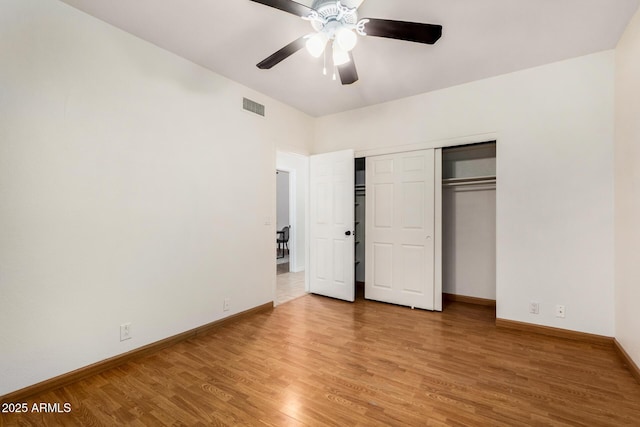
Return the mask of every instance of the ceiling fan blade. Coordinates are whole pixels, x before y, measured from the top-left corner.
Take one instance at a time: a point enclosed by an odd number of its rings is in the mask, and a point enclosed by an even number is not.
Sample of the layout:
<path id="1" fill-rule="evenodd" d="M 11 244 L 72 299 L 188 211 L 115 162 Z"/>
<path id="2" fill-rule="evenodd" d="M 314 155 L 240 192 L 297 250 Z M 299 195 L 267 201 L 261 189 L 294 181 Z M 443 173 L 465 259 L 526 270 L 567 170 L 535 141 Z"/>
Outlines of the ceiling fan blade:
<path id="1" fill-rule="evenodd" d="M 301 17 L 307 17 L 314 10 L 304 5 L 291 0 L 250 0 L 252 1 L 284 11 Z"/>
<path id="2" fill-rule="evenodd" d="M 358 80 L 358 76 L 356 68 L 353 57 L 353 55 L 349 51 L 350 61 L 344 64 L 337 67 L 340 78 L 343 85 L 349 85 L 354 83 Z"/>
<path id="3" fill-rule="evenodd" d="M 261 69 L 271 69 L 271 68 L 290 56 L 300 50 L 305 46 L 306 41 L 304 36 L 303 36 L 282 48 L 256 65 Z"/>
<path id="4" fill-rule="evenodd" d="M 438 25 L 401 21 L 367 18 L 370 20 L 364 25 L 364 30 L 367 36 L 373 36 L 390 38 L 428 44 L 433 44 L 441 37 L 442 31 L 442 26 Z"/>

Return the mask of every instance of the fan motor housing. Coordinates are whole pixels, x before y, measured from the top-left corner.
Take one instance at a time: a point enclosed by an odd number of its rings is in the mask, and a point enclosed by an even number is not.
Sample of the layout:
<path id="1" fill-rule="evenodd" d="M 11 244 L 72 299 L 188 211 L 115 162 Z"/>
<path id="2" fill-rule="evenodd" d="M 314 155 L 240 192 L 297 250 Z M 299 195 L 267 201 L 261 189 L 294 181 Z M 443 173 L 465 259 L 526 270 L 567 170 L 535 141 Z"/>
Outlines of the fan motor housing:
<path id="1" fill-rule="evenodd" d="M 316 0 L 313 4 L 312 8 L 317 12 L 318 16 L 322 18 L 328 22 L 335 21 L 340 22 L 342 24 L 356 25 L 358 21 L 356 9 L 350 9 L 345 13 L 343 13 L 341 19 L 338 21 L 337 18 L 340 14 L 342 9 L 346 9 L 339 1 L 333 0 Z M 316 31 L 321 31 L 327 24 L 317 21 L 312 21 L 311 24 Z"/>

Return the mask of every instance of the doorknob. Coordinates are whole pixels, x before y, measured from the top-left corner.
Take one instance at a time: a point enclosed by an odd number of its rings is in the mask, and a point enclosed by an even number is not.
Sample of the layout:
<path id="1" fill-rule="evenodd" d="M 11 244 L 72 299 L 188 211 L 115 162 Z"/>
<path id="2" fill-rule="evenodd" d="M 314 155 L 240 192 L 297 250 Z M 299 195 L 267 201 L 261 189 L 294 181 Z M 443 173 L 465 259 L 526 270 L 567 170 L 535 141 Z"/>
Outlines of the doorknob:
<path id="1" fill-rule="evenodd" d="M 350 236 L 351 235 L 351 231 L 346 231 L 345 234 L 346 236 Z"/>

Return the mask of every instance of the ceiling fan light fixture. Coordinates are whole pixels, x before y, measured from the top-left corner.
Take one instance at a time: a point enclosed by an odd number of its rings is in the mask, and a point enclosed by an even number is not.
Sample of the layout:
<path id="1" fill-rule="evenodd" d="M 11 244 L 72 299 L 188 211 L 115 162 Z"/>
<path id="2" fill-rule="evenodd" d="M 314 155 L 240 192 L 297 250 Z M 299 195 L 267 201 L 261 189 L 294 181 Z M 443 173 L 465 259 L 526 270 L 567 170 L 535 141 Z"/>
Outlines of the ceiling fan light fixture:
<path id="1" fill-rule="evenodd" d="M 352 30 L 343 27 L 336 31 L 335 35 L 335 39 L 339 45 L 341 49 L 348 52 L 352 50 L 356 46 L 357 42 L 357 36 Z"/>
<path id="2" fill-rule="evenodd" d="M 348 52 L 340 47 L 339 43 L 335 42 L 333 44 L 333 62 L 334 66 L 338 66 L 346 64 L 350 61 L 350 57 Z"/>
<path id="3" fill-rule="evenodd" d="M 319 32 L 312 35 L 308 38 L 305 44 L 307 50 L 313 57 L 317 58 L 321 56 L 325 49 L 326 44 L 328 40 L 327 36 L 323 32 Z"/>
<path id="4" fill-rule="evenodd" d="M 339 72 L 342 85 L 349 85 L 358 81 L 358 75 L 351 52 L 357 44 L 358 36 L 381 37 L 425 44 L 435 44 L 442 35 L 442 25 L 405 21 L 371 18 L 358 19 L 357 10 L 363 0 L 354 0 L 347 2 L 352 7 L 342 4 L 347 0 L 308 0 L 313 6 L 307 6 L 295 0 L 249 0 L 276 9 L 290 13 L 310 22 L 314 32 L 298 38 L 257 64 L 258 69 L 270 69 L 305 47 L 309 54 L 317 58 L 324 55 L 323 62 L 323 74 L 326 74 L 327 44 L 331 42 L 334 76 Z"/>

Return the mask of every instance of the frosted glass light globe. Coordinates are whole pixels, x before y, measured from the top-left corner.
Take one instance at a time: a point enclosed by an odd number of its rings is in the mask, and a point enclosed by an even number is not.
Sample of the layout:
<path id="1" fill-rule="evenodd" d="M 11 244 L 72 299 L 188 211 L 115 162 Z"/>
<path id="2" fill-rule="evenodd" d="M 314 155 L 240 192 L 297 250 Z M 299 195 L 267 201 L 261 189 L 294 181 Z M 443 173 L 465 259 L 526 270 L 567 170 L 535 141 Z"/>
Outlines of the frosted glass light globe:
<path id="1" fill-rule="evenodd" d="M 317 33 L 312 36 L 308 38 L 305 45 L 307 50 L 312 56 L 317 58 L 321 56 L 324 51 L 327 41 L 327 36 L 323 33 Z"/>
<path id="2" fill-rule="evenodd" d="M 347 63 L 351 60 L 348 52 L 340 47 L 339 43 L 335 42 L 333 44 L 333 60 L 334 66 L 339 66 Z"/>
<path id="3" fill-rule="evenodd" d="M 340 46 L 342 50 L 349 52 L 356 46 L 357 42 L 357 35 L 353 31 L 346 28 L 342 28 L 337 31 L 335 35 L 335 39 Z"/>

